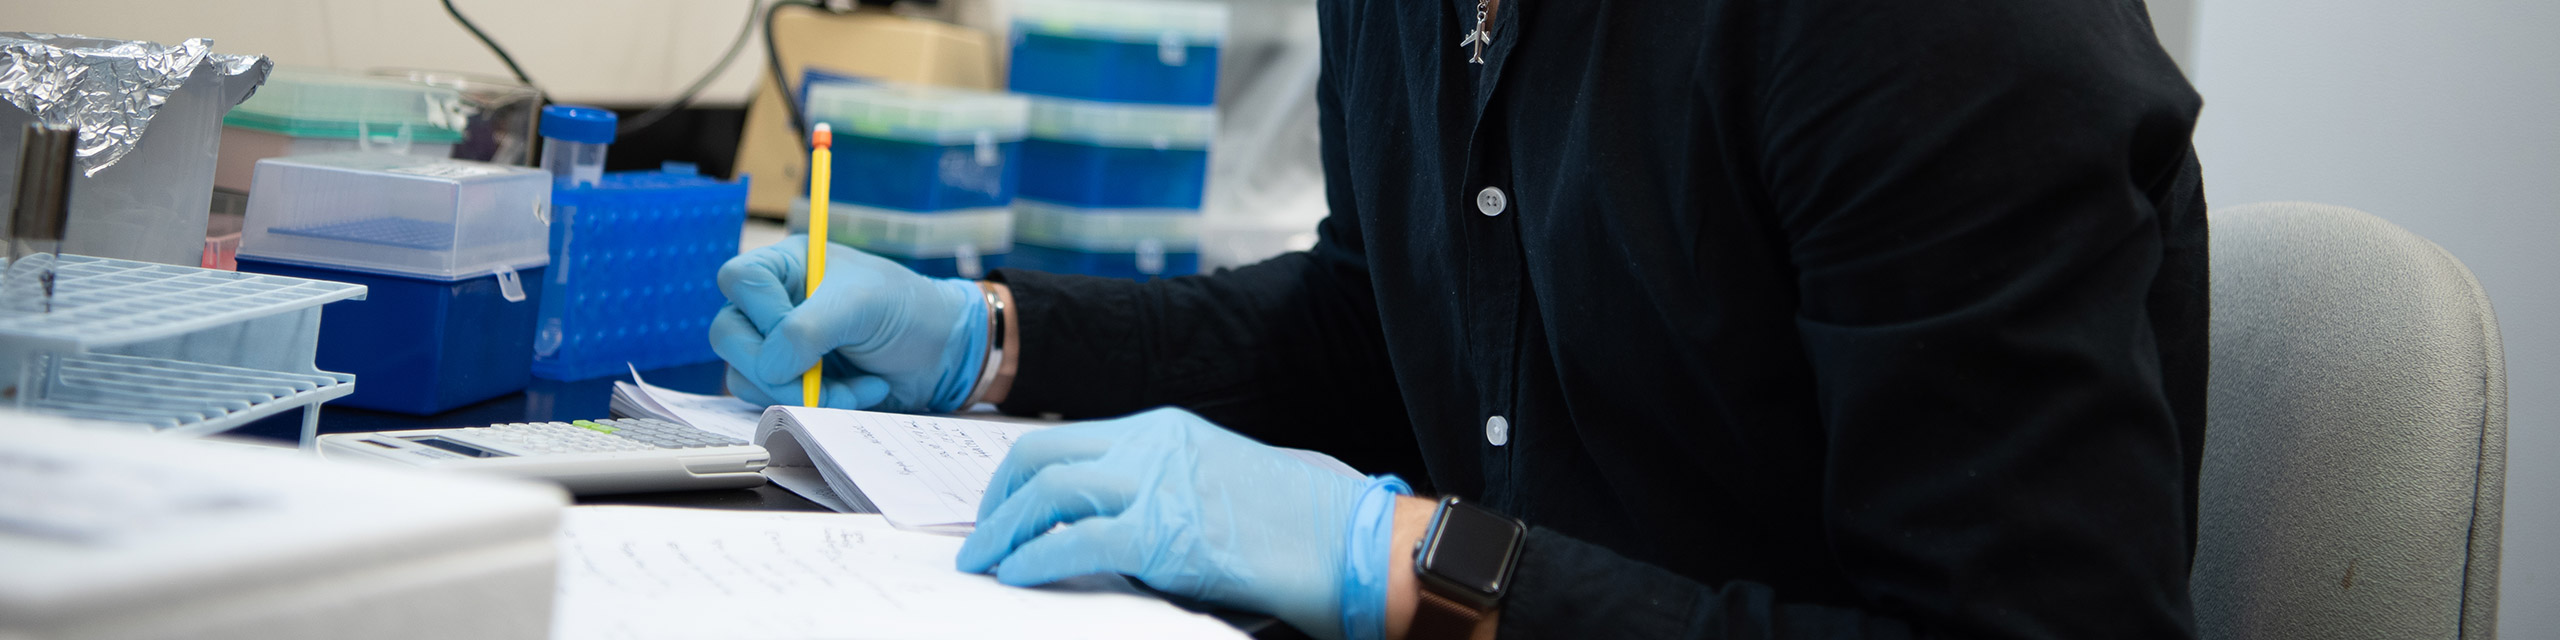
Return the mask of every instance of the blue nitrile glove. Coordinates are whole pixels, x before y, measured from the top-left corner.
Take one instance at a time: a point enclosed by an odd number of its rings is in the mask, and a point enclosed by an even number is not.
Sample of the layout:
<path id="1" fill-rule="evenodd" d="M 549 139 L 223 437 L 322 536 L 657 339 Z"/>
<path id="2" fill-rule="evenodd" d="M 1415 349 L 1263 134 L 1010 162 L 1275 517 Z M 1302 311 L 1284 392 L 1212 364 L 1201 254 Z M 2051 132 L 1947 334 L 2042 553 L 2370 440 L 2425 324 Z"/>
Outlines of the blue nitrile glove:
<path id="1" fill-rule="evenodd" d="M 803 302 L 806 236 L 795 235 L 777 244 L 748 252 L 728 261 L 718 272 L 717 284 L 730 301 L 714 320 L 709 333 L 714 351 L 730 364 L 729 389 L 741 399 L 764 404 L 801 404 L 801 378 L 814 361 L 827 360 L 820 406 L 915 413 L 956 411 L 974 389 L 987 348 L 987 306 L 977 284 L 965 279 L 928 279 L 892 261 L 838 244 L 828 243 L 827 273 L 815 295 Z"/>
<path id="2" fill-rule="evenodd" d="M 1113 420 L 1043 429 L 1022 436 L 996 470 L 981 503 L 979 521 L 956 557 L 960 571 L 993 573 L 1003 583 L 1025 587 L 1085 574 L 1114 573 L 1132 576 L 1161 591 L 1275 616 L 1321 638 L 1377 638 L 1383 632 L 1386 550 L 1392 519 L 1392 492 L 1403 484 L 1394 478 L 1363 479 L 1339 475 L 1215 425 L 1185 410 L 1165 408 Z"/>

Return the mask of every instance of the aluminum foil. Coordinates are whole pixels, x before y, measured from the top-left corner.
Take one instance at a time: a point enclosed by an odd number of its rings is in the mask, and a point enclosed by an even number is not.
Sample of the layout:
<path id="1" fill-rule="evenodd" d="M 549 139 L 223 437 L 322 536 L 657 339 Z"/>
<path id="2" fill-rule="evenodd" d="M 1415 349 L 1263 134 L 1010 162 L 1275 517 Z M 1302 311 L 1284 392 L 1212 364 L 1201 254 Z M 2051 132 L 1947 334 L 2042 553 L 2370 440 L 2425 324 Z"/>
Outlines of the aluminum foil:
<path id="1" fill-rule="evenodd" d="M 91 176 L 116 163 L 136 147 L 159 109 L 199 71 L 218 76 L 225 108 L 247 98 L 273 67 L 265 56 L 211 53 L 212 40 L 195 37 L 175 45 L 46 33 L 0 32 L 0 98 L 44 123 L 79 128 L 75 164 L 82 175 Z"/>

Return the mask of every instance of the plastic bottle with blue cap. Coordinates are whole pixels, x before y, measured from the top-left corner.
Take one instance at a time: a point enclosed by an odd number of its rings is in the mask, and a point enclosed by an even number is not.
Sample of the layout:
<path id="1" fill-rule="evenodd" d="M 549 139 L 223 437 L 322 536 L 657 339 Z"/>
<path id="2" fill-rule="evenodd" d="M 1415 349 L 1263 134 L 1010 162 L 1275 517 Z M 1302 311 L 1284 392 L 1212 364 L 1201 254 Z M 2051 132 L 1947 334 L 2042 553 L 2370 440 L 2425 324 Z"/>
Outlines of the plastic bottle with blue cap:
<path id="1" fill-rule="evenodd" d="M 614 139 L 618 118 L 613 112 L 601 108 L 572 105 L 549 105 L 542 109 L 540 128 L 545 144 L 541 167 L 554 175 L 555 182 L 571 187 L 593 186 L 601 180 L 607 149 Z"/>

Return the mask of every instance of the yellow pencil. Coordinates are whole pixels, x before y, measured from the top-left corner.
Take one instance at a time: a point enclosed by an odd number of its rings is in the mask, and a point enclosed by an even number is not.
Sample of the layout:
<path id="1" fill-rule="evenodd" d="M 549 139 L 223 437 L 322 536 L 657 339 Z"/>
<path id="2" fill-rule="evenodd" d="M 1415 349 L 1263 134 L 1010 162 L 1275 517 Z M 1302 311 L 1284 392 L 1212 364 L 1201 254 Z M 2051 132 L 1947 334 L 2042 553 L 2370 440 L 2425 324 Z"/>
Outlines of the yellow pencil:
<path id="1" fill-rule="evenodd" d="M 825 272 L 829 216 L 828 210 L 831 173 L 831 127 L 825 123 L 818 123 L 813 133 L 809 194 L 810 204 L 807 253 L 808 273 L 805 284 L 804 301 L 816 295 Z M 821 389 L 823 353 L 818 363 L 814 363 L 805 375 L 802 386 L 804 407 L 818 407 Z"/>

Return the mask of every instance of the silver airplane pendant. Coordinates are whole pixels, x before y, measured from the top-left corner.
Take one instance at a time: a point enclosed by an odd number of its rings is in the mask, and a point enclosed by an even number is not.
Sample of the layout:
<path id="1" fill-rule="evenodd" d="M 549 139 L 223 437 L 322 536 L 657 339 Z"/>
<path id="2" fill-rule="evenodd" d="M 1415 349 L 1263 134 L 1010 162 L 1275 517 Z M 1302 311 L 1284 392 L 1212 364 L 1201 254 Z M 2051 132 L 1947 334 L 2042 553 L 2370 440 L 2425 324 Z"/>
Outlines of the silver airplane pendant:
<path id="1" fill-rule="evenodd" d="M 1460 47 L 1474 46 L 1469 63 L 1482 64 L 1486 61 L 1481 57 L 1485 46 L 1492 42 L 1492 34 L 1480 25 L 1477 29 L 1468 32 L 1459 44 Z"/>

